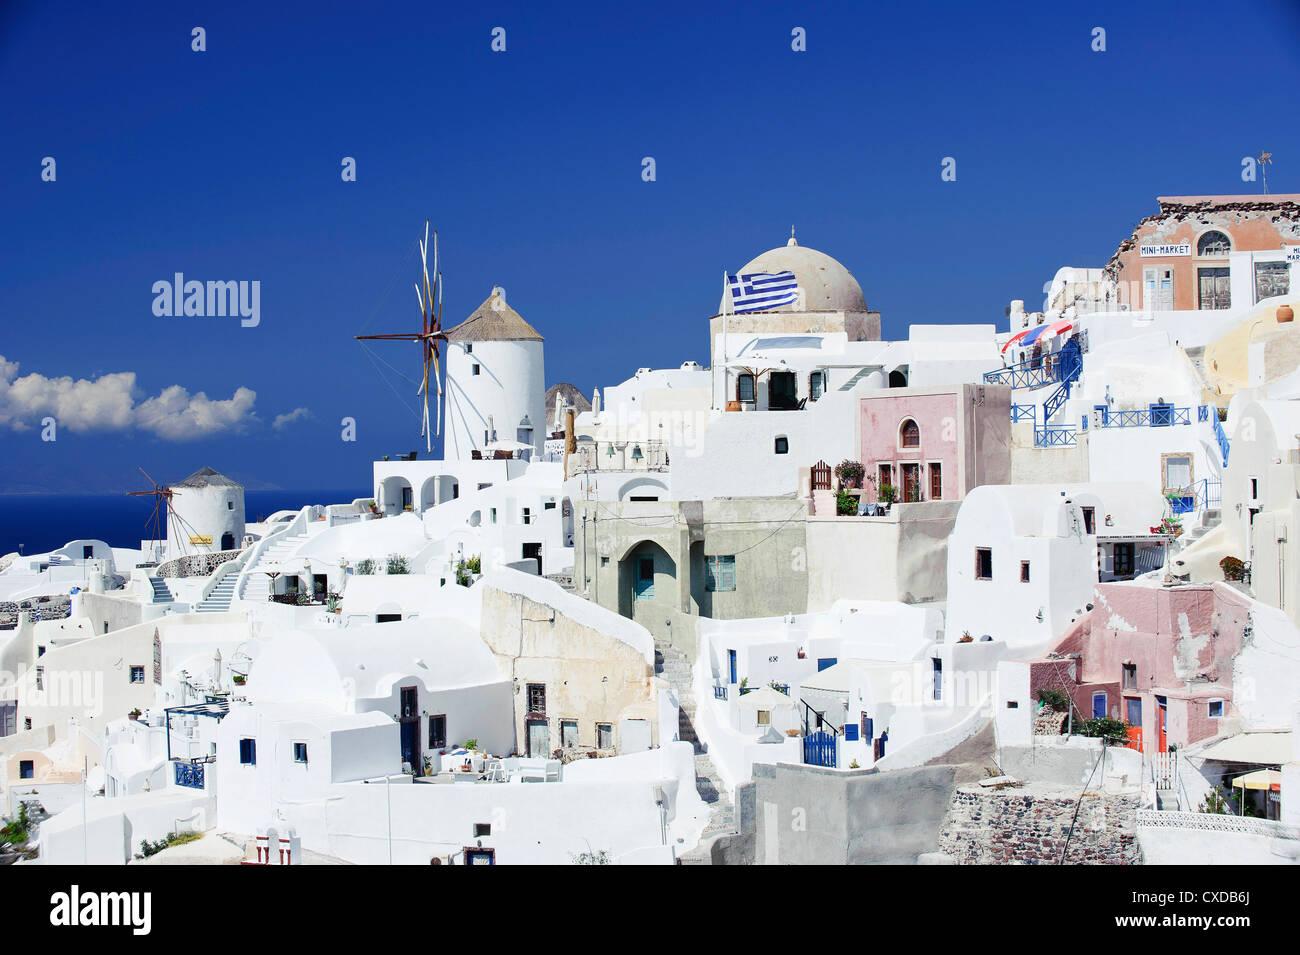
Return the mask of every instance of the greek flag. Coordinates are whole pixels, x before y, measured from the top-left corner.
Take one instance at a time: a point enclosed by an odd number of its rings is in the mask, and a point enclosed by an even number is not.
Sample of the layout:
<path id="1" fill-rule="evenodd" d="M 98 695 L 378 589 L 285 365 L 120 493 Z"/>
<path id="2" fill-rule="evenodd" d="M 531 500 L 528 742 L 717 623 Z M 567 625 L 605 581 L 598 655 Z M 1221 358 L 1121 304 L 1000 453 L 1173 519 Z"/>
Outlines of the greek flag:
<path id="1" fill-rule="evenodd" d="M 792 270 L 776 273 L 755 273 L 736 276 L 728 275 L 727 280 L 732 302 L 732 312 L 743 313 L 768 310 L 796 302 L 799 296 L 799 290 L 796 278 Z"/>

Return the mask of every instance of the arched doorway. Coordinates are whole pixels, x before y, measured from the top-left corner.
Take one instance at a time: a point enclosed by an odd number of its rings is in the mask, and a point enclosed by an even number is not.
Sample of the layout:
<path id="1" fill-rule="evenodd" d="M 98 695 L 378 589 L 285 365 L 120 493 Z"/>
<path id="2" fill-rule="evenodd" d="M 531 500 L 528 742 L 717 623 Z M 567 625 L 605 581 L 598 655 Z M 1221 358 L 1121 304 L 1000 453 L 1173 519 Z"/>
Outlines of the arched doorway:
<path id="1" fill-rule="evenodd" d="M 381 499 L 378 503 L 383 512 L 388 515 L 399 514 L 406 510 L 414 510 L 414 495 L 411 483 L 401 476 L 394 475 L 384 479 L 380 486 Z"/>
<path id="2" fill-rule="evenodd" d="M 235 546 L 233 533 L 227 532 L 222 534 L 220 545 L 220 550 L 225 551 L 233 550 Z"/>
<path id="3" fill-rule="evenodd" d="M 906 387 L 908 383 L 907 372 L 905 367 L 895 369 L 890 372 L 888 378 L 888 387 L 893 388 L 897 388 Z"/>
<path id="4" fill-rule="evenodd" d="M 654 634 L 663 630 L 664 612 L 676 610 L 678 588 L 676 563 L 664 548 L 651 541 L 642 541 L 629 550 L 619 563 L 619 613 L 645 626 Z"/>

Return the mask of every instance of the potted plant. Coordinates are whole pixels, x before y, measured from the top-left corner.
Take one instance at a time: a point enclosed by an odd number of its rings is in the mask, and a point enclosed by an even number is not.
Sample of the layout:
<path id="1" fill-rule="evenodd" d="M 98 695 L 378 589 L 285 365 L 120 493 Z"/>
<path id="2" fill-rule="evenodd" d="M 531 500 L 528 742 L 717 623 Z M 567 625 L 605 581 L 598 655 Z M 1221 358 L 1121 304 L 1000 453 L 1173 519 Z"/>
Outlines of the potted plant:
<path id="1" fill-rule="evenodd" d="M 1224 576 L 1224 581 L 1242 581 L 1244 578 L 1244 572 L 1245 566 L 1243 561 L 1233 556 L 1226 556 L 1219 563 Z"/>
<path id="2" fill-rule="evenodd" d="M 834 472 L 841 485 L 841 489 L 848 488 L 859 488 L 864 472 L 862 463 L 846 459 L 834 468 Z"/>
<path id="3" fill-rule="evenodd" d="M 858 512 L 858 498 L 847 491 L 843 490 L 837 493 L 836 504 L 837 514 L 841 516 L 856 516 Z"/>
<path id="4" fill-rule="evenodd" d="M 232 673 L 232 682 L 237 686 L 244 686 L 246 682 L 246 675 L 238 673 Z"/>
<path id="5" fill-rule="evenodd" d="M 423 775 L 428 777 L 433 775 L 432 760 L 429 755 L 424 755 L 422 760 L 423 764 Z"/>
<path id="6" fill-rule="evenodd" d="M 142 715 L 142 711 L 138 707 L 132 709 L 128 714 L 128 718 L 132 721 L 138 721 L 141 715 Z"/>
<path id="7" fill-rule="evenodd" d="M 886 483 L 880 485 L 878 489 L 878 501 L 887 508 L 893 504 L 897 498 L 897 489 L 891 484 Z"/>

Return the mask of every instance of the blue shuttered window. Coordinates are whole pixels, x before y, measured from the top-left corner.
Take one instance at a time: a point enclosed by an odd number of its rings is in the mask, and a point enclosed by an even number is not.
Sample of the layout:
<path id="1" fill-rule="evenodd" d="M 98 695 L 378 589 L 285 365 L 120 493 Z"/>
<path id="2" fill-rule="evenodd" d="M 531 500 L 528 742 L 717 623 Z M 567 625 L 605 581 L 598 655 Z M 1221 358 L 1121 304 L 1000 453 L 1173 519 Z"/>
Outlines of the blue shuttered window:
<path id="1" fill-rule="evenodd" d="M 705 568 L 706 572 L 706 590 L 711 592 L 736 591 L 735 564 L 735 556 L 706 556 Z"/>

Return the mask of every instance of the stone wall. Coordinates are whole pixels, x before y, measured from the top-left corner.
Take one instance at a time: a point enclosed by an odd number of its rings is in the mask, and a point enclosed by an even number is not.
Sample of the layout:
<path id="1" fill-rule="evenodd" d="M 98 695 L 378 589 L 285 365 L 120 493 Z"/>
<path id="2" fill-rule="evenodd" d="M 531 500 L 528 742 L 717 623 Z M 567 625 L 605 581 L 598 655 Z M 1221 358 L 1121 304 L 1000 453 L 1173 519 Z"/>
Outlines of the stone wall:
<path id="1" fill-rule="evenodd" d="M 232 550 L 206 554 L 190 555 L 170 560 L 159 565 L 153 576 L 162 578 L 189 578 L 210 576 L 218 566 L 239 556 L 242 550 Z"/>
<path id="2" fill-rule="evenodd" d="M 1136 815 L 1140 800 L 1139 793 L 1106 794 L 1089 791 L 1078 806 L 1079 796 L 1060 789 L 1011 786 L 1004 788 L 963 787 L 955 791 L 940 838 L 940 850 L 959 864 L 1089 864 L 1122 865 L 1142 863 L 1136 835 Z M 1071 823 L 1079 806 L 1072 834 Z"/>

